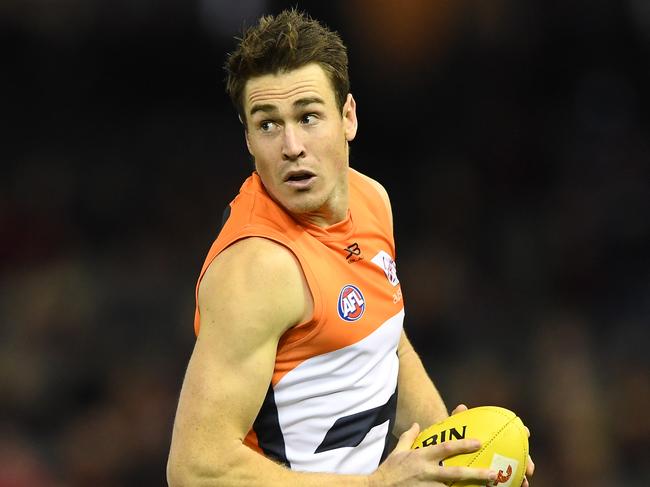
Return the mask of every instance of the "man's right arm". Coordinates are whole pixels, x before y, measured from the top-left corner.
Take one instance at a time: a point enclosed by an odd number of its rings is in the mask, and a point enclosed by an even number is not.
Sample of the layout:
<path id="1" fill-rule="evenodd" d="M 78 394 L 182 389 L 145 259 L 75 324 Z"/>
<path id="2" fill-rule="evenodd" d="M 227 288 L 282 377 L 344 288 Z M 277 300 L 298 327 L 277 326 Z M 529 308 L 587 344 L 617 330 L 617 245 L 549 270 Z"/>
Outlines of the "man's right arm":
<path id="1" fill-rule="evenodd" d="M 476 445 L 467 440 L 449 442 L 419 450 L 408 449 L 418 433 L 416 427 L 403 434 L 397 449 L 376 472 L 369 476 L 295 472 L 277 464 L 247 447 L 243 442 L 260 409 L 272 377 L 278 340 L 287 329 L 309 318 L 312 312 L 312 299 L 300 266 L 293 254 L 283 246 L 263 238 L 249 238 L 238 242 L 222 252 L 208 268 L 199 287 L 199 308 L 201 315 L 201 328 L 187 370 L 181 392 L 175 421 L 168 464 L 168 481 L 171 487 L 254 486 L 385 486 L 412 485 L 443 486 L 431 481 L 452 478 L 487 479 L 487 474 L 474 469 L 440 468 L 438 462 L 446 456 L 476 449 Z"/>
<path id="2" fill-rule="evenodd" d="M 244 445 L 243 440 L 250 429 L 261 406 L 271 380 L 278 341 L 283 331 L 311 316 L 311 297 L 298 262 L 288 249 L 266 239 L 248 238 L 234 244 L 219 255 L 206 271 L 199 288 L 199 308 L 201 316 L 201 328 L 188 366 L 179 400 L 168 463 L 168 481 L 171 486 L 250 486 L 325 485 L 333 478 L 341 480 L 340 476 L 317 474 L 298 474 L 278 465 Z M 360 476 L 346 479 L 346 485 L 366 485 L 366 480 Z"/>

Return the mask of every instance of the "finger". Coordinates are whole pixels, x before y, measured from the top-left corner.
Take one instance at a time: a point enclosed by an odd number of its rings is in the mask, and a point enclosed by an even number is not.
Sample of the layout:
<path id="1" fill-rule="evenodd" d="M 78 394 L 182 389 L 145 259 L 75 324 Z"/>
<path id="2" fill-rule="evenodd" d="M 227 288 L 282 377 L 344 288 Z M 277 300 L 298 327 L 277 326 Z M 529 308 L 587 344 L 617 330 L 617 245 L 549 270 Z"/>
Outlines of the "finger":
<path id="1" fill-rule="evenodd" d="M 495 471 L 487 469 L 482 469 L 466 467 L 438 467 L 433 475 L 434 475 L 437 480 L 445 482 L 469 482 L 483 484 L 496 480 L 497 474 Z"/>
<path id="2" fill-rule="evenodd" d="M 526 426 L 524 426 L 525 429 L 528 437 L 530 437 L 531 434 L 529 428 Z"/>
<path id="3" fill-rule="evenodd" d="M 521 487 L 530 487 L 529 484 L 529 483 L 526 477 L 524 477 L 524 479 L 522 483 Z"/>
<path id="4" fill-rule="evenodd" d="M 481 445 L 479 440 L 475 439 L 465 439 L 461 440 L 446 441 L 437 445 L 429 446 L 423 449 L 427 452 L 426 454 L 428 459 L 437 463 L 445 459 L 460 454 L 469 453 L 479 450 Z"/>
<path id="5" fill-rule="evenodd" d="M 401 435 L 395 448 L 394 451 L 405 451 L 410 450 L 412 446 L 420 431 L 420 427 L 416 422 L 410 428 Z"/>
<path id="6" fill-rule="evenodd" d="M 526 470 L 526 474 L 527 476 L 531 476 L 534 474 L 535 466 L 534 462 L 533 462 L 531 457 L 528 454 L 527 461 Z"/>
<path id="7" fill-rule="evenodd" d="M 456 414 L 463 411 L 465 411 L 469 408 L 466 405 L 461 403 L 452 411 L 452 415 Z"/>

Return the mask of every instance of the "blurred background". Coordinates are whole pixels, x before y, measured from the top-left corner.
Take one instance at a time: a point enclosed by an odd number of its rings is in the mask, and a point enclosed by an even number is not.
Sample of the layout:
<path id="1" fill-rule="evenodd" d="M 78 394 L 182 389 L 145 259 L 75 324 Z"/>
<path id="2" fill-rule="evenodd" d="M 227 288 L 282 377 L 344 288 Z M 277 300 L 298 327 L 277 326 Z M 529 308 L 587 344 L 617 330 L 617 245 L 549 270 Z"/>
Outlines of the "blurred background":
<path id="1" fill-rule="evenodd" d="M 391 194 L 396 221 L 397 263 L 407 310 L 406 329 L 449 406 L 495 404 L 516 410 L 533 431 L 531 446 L 537 468 L 533 486 L 648 486 L 650 383 L 648 353 L 650 297 L 650 2 L 643 0 L 489 0 L 350 0 L 337 2 L 257 0 L 1 0 L 0 140 L 0 487 L 63 486 L 156 486 L 165 484 L 165 465 L 178 393 L 193 344 L 194 285 L 203 259 L 219 228 L 222 212 L 252 168 L 238 121 L 224 91 L 222 65 L 237 33 L 261 14 L 296 5 L 341 33 L 349 48 L 352 89 L 357 101 L 360 130 L 352 148 L 352 165 L 382 182 Z"/>

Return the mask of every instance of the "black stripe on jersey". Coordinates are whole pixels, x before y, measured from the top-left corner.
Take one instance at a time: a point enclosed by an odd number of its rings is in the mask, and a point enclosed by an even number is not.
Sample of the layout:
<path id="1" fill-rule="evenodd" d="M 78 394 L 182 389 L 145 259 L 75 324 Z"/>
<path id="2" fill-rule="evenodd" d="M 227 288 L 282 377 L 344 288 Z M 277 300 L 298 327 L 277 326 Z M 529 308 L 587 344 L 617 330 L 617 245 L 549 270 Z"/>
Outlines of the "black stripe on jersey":
<path id="1" fill-rule="evenodd" d="M 257 436 L 259 446 L 267 457 L 284 465 L 289 468 L 291 467 L 286 455 L 286 450 L 283 435 L 279 423 L 277 406 L 275 402 L 273 387 L 270 385 L 261 408 L 253 425 L 253 429 Z"/>
<path id="2" fill-rule="evenodd" d="M 345 447 L 355 447 L 360 444 L 372 428 L 389 421 L 388 431 L 386 438 L 384 451 L 381 459 L 382 461 L 388 453 L 389 449 L 389 441 L 395 420 L 397 399 L 397 389 L 384 405 L 337 419 L 334 424 L 327 433 L 325 437 L 314 453 L 318 453 Z"/>
<path id="3" fill-rule="evenodd" d="M 389 423 L 385 441 L 384 449 L 380 461 L 381 464 L 397 444 L 397 440 L 393 433 L 396 416 L 398 390 L 396 389 L 394 393 L 388 401 L 385 407 L 387 411 Z"/>

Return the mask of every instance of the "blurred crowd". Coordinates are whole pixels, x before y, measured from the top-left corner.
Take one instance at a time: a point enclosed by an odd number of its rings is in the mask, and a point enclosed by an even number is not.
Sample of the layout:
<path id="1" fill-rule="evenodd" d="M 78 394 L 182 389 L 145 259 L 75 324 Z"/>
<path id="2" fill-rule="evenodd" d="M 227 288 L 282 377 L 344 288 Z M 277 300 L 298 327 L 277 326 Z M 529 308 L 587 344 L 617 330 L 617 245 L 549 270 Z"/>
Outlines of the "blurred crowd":
<path id="1" fill-rule="evenodd" d="M 0 199 L 0 487 L 164 486 L 165 465 L 178 393 L 193 344 L 194 285 L 204 257 L 220 225 L 222 211 L 253 167 L 246 153 L 242 130 L 223 90 L 221 67 L 238 31 L 262 13 L 297 5 L 341 33 L 349 48 L 352 91 L 357 101 L 360 127 L 350 164 L 382 182 L 392 196 L 398 271 L 405 296 L 407 332 L 449 406 L 496 404 L 516 410 L 532 431 L 531 448 L 537 465 L 533 486 L 649 486 L 650 417 L 649 331 L 650 313 L 650 4 L 644 0 L 544 1 L 351 0 L 335 2 L 260 0 L 81 1 L 5 0 L 0 5 L 2 127 Z"/>

